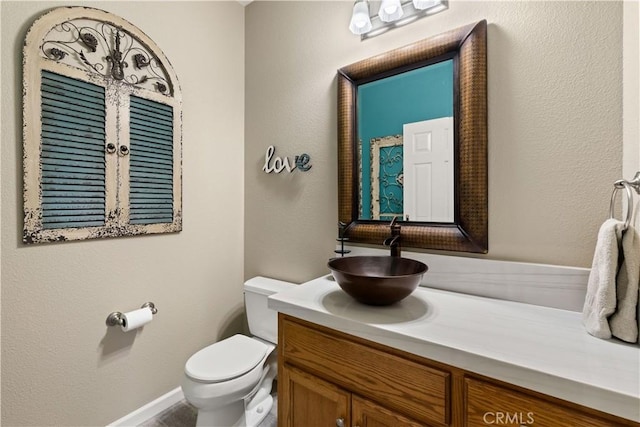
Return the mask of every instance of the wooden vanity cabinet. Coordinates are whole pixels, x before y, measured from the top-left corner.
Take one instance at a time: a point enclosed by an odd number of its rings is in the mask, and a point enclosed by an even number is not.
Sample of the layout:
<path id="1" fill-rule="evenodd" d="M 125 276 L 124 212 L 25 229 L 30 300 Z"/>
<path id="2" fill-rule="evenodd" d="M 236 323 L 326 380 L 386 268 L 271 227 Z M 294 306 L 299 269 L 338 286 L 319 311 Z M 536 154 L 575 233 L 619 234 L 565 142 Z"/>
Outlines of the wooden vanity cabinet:
<path id="1" fill-rule="evenodd" d="M 422 426 L 437 427 L 524 426 L 547 427 L 601 427 L 640 426 L 634 422 L 476 374 L 346 334 L 283 314 L 279 314 L 278 375 L 278 427 L 415 427 Z"/>
<path id="2" fill-rule="evenodd" d="M 391 349 L 376 348 L 375 344 L 281 314 L 279 318 L 279 379 L 278 384 L 279 406 L 279 423 L 281 427 L 348 426 L 450 426 L 450 402 L 451 376 L 449 372 L 416 361 L 418 357 L 407 357 Z"/>

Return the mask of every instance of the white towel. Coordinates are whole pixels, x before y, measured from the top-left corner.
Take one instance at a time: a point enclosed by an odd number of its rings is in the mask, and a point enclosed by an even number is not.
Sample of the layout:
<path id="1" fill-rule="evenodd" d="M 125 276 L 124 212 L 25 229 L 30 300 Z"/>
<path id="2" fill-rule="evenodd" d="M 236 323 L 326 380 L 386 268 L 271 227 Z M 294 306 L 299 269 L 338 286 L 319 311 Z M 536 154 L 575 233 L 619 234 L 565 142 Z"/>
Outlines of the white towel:
<path id="1" fill-rule="evenodd" d="M 616 276 L 618 268 L 619 250 L 619 245 L 625 223 L 615 219 L 608 219 L 602 225 L 599 231 L 591 270 L 588 281 L 587 292 L 583 309 L 583 323 L 588 333 L 596 337 L 606 339 L 611 338 L 611 330 L 607 318 L 616 310 Z"/>
<path id="2" fill-rule="evenodd" d="M 636 318 L 637 312 L 638 296 L 640 281 L 640 237 L 635 227 L 629 226 L 622 236 L 622 252 L 620 255 L 623 259 L 617 278 L 616 292 L 617 300 L 617 305 L 615 313 L 609 319 L 609 323 L 612 335 L 620 339 L 634 344 L 638 339 L 638 319 Z"/>

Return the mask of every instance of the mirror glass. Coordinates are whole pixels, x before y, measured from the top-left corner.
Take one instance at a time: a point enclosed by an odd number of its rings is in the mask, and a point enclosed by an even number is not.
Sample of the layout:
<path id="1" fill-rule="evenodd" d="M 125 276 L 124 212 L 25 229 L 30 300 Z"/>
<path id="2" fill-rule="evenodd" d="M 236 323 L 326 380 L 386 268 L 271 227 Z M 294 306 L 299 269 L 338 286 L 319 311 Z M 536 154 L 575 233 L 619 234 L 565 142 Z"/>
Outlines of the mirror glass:
<path id="1" fill-rule="evenodd" d="M 353 242 L 380 245 L 390 235 L 389 222 L 396 215 L 400 221 L 402 246 L 431 249 L 485 253 L 488 249 L 487 130 L 487 66 L 486 59 L 487 22 L 482 20 L 349 65 L 338 70 L 338 194 L 339 222 L 346 224 L 342 236 Z"/>
<path id="2" fill-rule="evenodd" d="M 454 175 L 453 171 L 454 149 L 453 115 L 454 71 L 453 58 L 391 76 L 359 85 L 357 89 L 357 99 L 359 170 L 359 220 L 391 220 L 395 215 L 407 221 L 439 222 L 450 223 L 454 222 Z"/>

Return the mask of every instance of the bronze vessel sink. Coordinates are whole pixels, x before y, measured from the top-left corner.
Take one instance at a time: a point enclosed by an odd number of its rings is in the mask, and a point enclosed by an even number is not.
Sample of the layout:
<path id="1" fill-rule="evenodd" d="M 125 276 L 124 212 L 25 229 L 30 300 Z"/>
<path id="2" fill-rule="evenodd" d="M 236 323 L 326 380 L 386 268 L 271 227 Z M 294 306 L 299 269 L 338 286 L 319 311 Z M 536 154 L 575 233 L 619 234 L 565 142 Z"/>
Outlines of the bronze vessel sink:
<path id="1" fill-rule="evenodd" d="M 331 259 L 327 264 L 335 280 L 346 293 L 361 303 L 378 306 L 389 305 L 399 301 L 411 294 L 417 287 L 428 268 L 424 263 L 408 258 L 385 256 L 354 256 Z"/>

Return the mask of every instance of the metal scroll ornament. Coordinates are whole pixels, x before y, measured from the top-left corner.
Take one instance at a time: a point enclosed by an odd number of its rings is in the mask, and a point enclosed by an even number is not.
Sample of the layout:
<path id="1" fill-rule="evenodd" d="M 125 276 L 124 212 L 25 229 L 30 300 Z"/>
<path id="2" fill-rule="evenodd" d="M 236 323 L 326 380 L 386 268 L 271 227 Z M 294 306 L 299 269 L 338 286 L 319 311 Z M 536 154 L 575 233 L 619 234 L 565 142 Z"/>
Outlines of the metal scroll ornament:
<path id="1" fill-rule="evenodd" d="M 142 87 L 171 96 L 173 92 L 165 70 L 160 60 L 149 51 L 141 41 L 123 29 L 106 22 L 87 19 L 76 19 L 56 25 L 46 36 L 41 48 L 43 57 L 68 65 L 85 69 L 101 76 L 128 84 Z"/>

